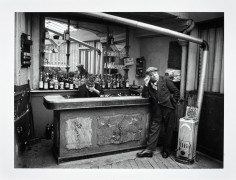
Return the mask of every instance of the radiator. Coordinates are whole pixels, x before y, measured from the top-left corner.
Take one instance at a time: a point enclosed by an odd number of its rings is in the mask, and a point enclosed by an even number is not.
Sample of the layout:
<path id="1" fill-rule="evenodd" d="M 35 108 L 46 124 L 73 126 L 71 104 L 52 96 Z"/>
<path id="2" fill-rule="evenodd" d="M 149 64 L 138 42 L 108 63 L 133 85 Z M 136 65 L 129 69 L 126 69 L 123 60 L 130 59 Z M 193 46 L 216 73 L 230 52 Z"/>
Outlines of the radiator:
<path id="1" fill-rule="evenodd" d="M 197 138 L 198 126 L 199 122 L 197 118 L 198 108 L 194 107 L 187 106 L 186 114 L 185 117 L 181 118 L 180 117 L 179 123 L 178 140 L 176 157 L 176 161 L 187 164 L 191 164 L 195 161 L 196 153 Z"/>

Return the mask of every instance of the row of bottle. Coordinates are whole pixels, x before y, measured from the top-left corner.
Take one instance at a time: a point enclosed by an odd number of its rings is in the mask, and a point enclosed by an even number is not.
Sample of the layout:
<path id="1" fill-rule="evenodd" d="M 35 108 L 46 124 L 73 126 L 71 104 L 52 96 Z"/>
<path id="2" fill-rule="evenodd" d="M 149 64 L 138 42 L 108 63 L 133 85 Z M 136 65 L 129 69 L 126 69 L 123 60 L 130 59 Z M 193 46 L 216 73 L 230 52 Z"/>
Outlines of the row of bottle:
<path id="1" fill-rule="evenodd" d="M 80 85 L 84 84 L 86 79 L 85 78 L 83 75 L 81 78 L 77 78 L 75 75 L 65 74 L 61 74 L 58 78 L 58 75 L 57 74 L 45 73 L 43 77 L 43 73 L 41 72 L 39 84 L 39 89 L 42 90 L 42 89 L 46 90 L 50 89 L 51 90 L 69 90 L 78 89 Z"/>
<path id="2" fill-rule="evenodd" d="M 125 79 L 122 75 L 121 78 L 118 74 L 117 76 L 115 75 L 104 75 L 102 79 L 98 78 L 98 82 L 104 90 L 105 89 L 125 89 L 129 88 L 130 84 L 129 86 L 129 81 L 128 77 L 125 81 Z"/>
<path id="3" fill-rule="evenodd" d="M 54 90 L 70 90 L 77 89 L 86 82 L 86 80 L 85 76 L 80 76 L 65 74 L 61 74 L 58 79 L 58 74 L 45 73 L 44 76 L 42 72 L 41 72 L 39 84 L 39 89 L 42 90 L 49 90 L 47 89 Z M 129 88 L 129 80 L 127 77 L 126 81 L 123 76 L 117 75 L 110 75 L 108 74 L 101 77 L 101 75 L 96 75 L 95 82 L 99 84 L 104 89 L 124 89 Z"/>

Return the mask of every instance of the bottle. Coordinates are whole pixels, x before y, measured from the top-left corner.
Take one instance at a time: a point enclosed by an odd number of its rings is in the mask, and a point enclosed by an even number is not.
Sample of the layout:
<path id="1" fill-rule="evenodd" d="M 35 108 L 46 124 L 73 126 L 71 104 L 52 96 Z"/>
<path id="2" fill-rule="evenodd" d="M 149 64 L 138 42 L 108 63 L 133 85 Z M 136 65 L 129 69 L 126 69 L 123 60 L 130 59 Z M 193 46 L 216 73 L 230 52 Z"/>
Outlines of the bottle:
<path id="1" fill-rule="evenodd" d="M 51 138 L 51 134 L 50 125 L 48 123 L 46 126 L 45 135 L 46 137 L 44 138 L 49 139 Z"/>
<path id="2" fill-rule="evenodd" d="M 102 88 L 102 85 L 101 74 L 99 74 L 98 79 L 98 83 Z"/>
<path id="3" fill-rule="evenodd" d="M 111 87 L 111 83 L 109 75 L 107 78 L 107 88 L 110 89 Z"/>
<path id="4" fill-rule="evenodd" d="M 114 75 L 113 82 L 113 89 L 116 89 L 117 88 L 117 84 L 115 76 Z"/>
<path id="5" fill-rule="evenodd" d="M 76 75 L 74 83 L 74 88 L 77 89 L 79 88 L 79 82 L 80 84 L 78 77 Z"/>
<path id="6" fill-rule="evenodd" d="M 127 77 L 126 82 L 126 88 L 129 88 L 129 79 Z"/>
<path id="7" fill-rule="evenodd" d="M 54 131 L 53 122 L 50 127 L 50 131 L 51 135 L 50 136 L 52 137 L 50 137 L 53 141 L 54 137 Z"/>
<path id="8" fill-rule="evenodd" d="M 51 74 L 49 74 L 49 82 L 48 80 L 49 84 L 49 88 L 50 90 L 54 89 L 54 82 L 53 75 Z"/>
<path id="9" fill-rule="evenodd" d="M 78 82 L 78 86 L 81 86 L 81 76 L 79 76 Z"/>
<path id="10" fill-rule="evenodd" d="M 49 77 L 48 79 L 48 73 L 46 73 L 46 75 L 44 79 L 44 89 L 47 90 L 48 90 L 48 81 Z"/>
<path id="11" fill-rule="evenodd" d="M 110 89 L 113 89 L 113 78 L 111 74 L 110 79 Z"/>
<path id="12" fill-rule="evenodd" d="M 75 89 L 74 88 L 73 78 L 71 77 L 69 77 L 68 81 L 69 79 L 69 89 L 71 90 Z"/>
<path id="13" fill-rule="evenodd" d="M 64 88 L 64 79 L 63 75 L 61 75 L 59 80 L 59 84 L 60 90 L 63 90 Z"/>
<path id="14" fill-rule="evenodd" d="M 64 83 L 65 87 L 64 87 L 67 91 L 69 89 L 70 85 L 68 77 L 68 74 L 65 75 Z"/>
<path id="15" fill-rule="evenodd" d="M 120 82 L 120 89 L 123 89 L 124 87 L 124 79 L 122 75 Z"/>
<path id="16" fill-rule="evenodd" d="M 73 80 L 73 89 L 75 89 L 75 85 L 76 75 L 74 73 Z"/>
<path id="17" fill-rule="evenodd" d="M 120 84 L 119 75 L 117 78 L 116 84 L 117 82 L 116 88 L 119 89 L 120 89 Z"/>
<path id="18" fill-rule="evenodd" d="M 106 88 L 106 85 L 104 77 L 103 77 L 101 81 L 102 83 L 101 87 L 104 89 Z M 105 76 L 105 75 L 104 74 L 104 76 Z"/>
<path id="19" fill-rule="evenodd" d="M 57 90 L 59 89 L 59 85 L 57 77 L 57 75 L 55 75 L 54 80 L 54 89 Z"/>
<path id="20" fill-rule="evenodd" d="M 44 83 L 43 80 L 43 75 L 41 71 L 40 76 L 39 85 L 39 89 L 42 90 L 43 88 Z"/>

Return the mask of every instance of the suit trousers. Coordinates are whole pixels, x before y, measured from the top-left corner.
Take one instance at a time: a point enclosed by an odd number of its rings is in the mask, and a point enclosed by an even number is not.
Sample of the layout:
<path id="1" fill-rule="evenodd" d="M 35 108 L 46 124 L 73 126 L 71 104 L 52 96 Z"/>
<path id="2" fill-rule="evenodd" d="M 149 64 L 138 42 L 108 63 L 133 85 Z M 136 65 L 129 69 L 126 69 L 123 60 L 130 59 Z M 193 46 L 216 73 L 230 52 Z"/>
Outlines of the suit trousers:
<path id="1" fill-rule="evenodd" d="M 175 123 L 175 118 L 176 118 L 175 114 L 175 109 L 167 108 L 169 107 L 162 106 L 158 105 L 160 106 L 156 109 L 160 111 L 159 115 L 156 117 L 152 117 L 149 125 L 149 134 L 147 144 L 147 149 L 154 151 L 156 148 L 161 130 L 162 126 L 163 128 L 162 124 L 163 122 L 164 128 L 164 134 L 163 151 L 165 151 L 169 152 L 171 148 L 173 134 Z"/>

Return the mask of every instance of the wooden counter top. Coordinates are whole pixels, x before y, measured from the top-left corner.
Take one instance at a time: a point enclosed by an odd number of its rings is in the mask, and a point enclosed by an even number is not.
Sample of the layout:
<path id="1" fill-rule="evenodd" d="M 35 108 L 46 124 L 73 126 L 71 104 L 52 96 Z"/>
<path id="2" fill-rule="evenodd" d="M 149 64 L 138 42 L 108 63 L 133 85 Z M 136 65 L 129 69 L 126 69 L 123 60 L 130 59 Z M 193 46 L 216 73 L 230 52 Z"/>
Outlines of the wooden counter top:
<path id="1" fill-rule="evenodd" d="M 94 108 L 103 107 L 125 106 L 128 106 L 133 105 L 131 106 L 140 105 L 148 105 L 149 103 L 149 99 L 141 97 L 142 96 L 133 96 L 113 97 L 107 97 L 87 98 L 66 98 L 60 95 L 57 94 L 53 95 L 44 96 L 44 105 L 47 109 L 52 110 L 74 109 Z"/>

